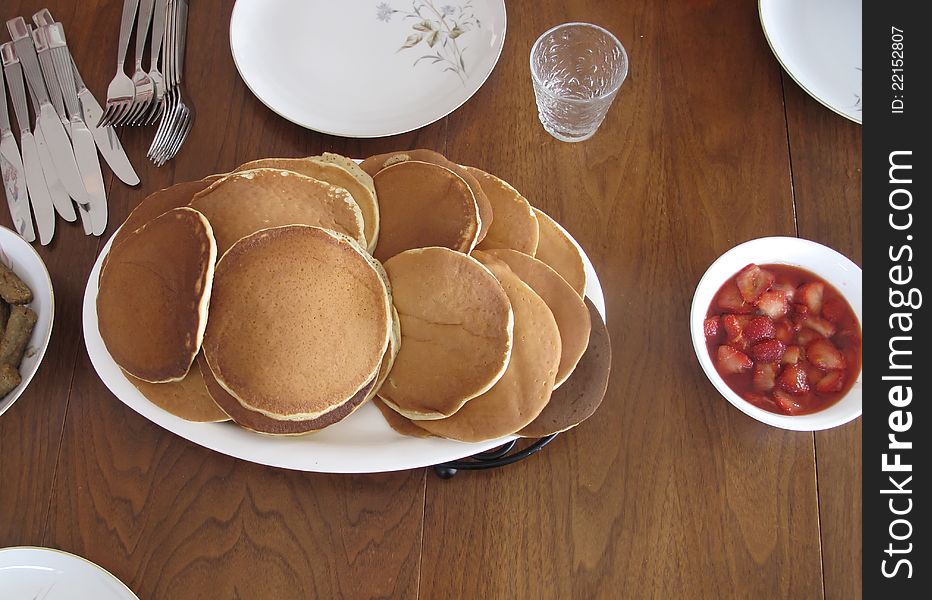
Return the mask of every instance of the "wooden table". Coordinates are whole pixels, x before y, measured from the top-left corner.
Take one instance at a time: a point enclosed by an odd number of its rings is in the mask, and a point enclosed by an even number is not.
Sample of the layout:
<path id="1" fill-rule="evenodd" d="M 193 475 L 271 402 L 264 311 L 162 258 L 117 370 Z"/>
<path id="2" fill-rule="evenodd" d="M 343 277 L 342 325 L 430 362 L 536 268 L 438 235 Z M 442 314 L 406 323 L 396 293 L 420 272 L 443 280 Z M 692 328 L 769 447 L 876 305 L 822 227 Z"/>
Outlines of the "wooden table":
<path id="1" fill-rule="evenodd" d="M 827 244 L 861 261 L 861 129 L 816 103 L 782 71 L 763 38 L 754 2 L 736 0 L 508 2 L 509 27 L 503 55 L 489 81 L 469 102 L 444 120 L 409 134 L 378 140 L 351 140 L 309 132 L 273 114 L 252 95 L 237 74 L 229 51 L 228 24 L 232 1 L 191 0 L 186 78 L 198 115 L 191 137 L 175 161 L 156 169 L 143 158 L 154 130 L 123 130 L 122 139 L 143 183 L 131 190 L 106 172 L 112 220 L 105 238 L 85 237 L 79 225 L 60 225 L 52 246 L 39 249 L 53 278 L 57 308 L 52 344 L 33 384 L 0 422 L 0 545 L 44 545 L 75 552 L 109 569 L 143 598 L 419 598 L 860 597 L 861 422 L 813 435 L 776 430 L 742 415 L 717 394 L 700 369 L 688 336 L 687 315 L 696 282 L 715 257 L 744 240 L 767 235 L 797 235 Z M 92 369 L 82 340 L 81 303 L 87 276 L 100 248 L 130 209 L 151 191 L 267 156 L 302 156 L 329 150 L 353 156 L 424 146 L 500 175 L 564 224 L 588 250 L 604 286 L 615 358 L 609 392 L 598 414 L 530 460 L 493 472 L 462 473 L 444 482 L 428 470 L 353 476 L 297 473 L 254 465 L 201 448 L 152 424 L 113 398 Z M 631 72 L 598 135 L 583 144 L 559 143 L 545 133 L 537 120 L 526 61 L 537 35 L 556 23 L 575 20 L 593 21 L 616 33 L 631 54 Z M 112 74 L 122 1 L 4 0 L 0 17 L 28 16 L 46 4 L 66 26 L 70 45 L 91 89 L 102 99 Z"/>

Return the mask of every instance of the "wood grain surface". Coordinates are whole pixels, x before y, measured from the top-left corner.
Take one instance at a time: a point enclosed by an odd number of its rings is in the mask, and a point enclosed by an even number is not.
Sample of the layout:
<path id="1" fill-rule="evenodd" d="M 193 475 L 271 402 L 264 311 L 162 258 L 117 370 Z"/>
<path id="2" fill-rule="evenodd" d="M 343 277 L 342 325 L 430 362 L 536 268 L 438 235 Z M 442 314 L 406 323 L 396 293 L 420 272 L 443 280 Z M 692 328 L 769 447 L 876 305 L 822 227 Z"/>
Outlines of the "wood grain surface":
<path id="1" fill-rule="evenodd" d="M 860 128 L 823 108 L 783 75 L 761 33 L 755 4 L 736 0 L 508 2 L 508 31 L 502 58 L 488 81 L 469 102 L 445 119 L 410 134 L 375 140 L 353 140 L 310 132 L 281 119 L 257 100 L 238 77 L 229 50 L 228 25 L 232 2 L 193 0 L 190 10 L 186 81 L 198 115 L 191 136 L 176 159 L 159 169 L 144 160 L 153 129 L 125 129 L 120 135 L 143 184 L 130 189 L 104 170 L 110 195 L 111 222 L 104 239 L 85 237 L 78 226 L 59 222 L 54 244 L 40 249 L 57 293 L 53 343 L 33 384 L 0 422 L 0 546 L 38 544 L 75 552 L 109 569 L 143 598 L 720 598 L 724 597 L 847 598 L 860 597 L 860 422 L 816 435 L 771 429 L 733 409 L 710 385 L 693 356 L 686 319 L 695 285 L 711 261 L 738 242 L 767 235 L 797 235 L 828 244 L 860 262 Z M 80 310 L 86 280 L 100 247 L 133 207 L 151 191 L 267 156 L 302 156 L 328 150 L 355 157 L 415 146 L 430 148 L 503 177 L 563 224 L 586 247 L 605 289 L 613 351 L 612 380 L 600 412 L 529 460 L 492 472 L 465 472 L 443 481 L 427 469 L 385 474 L 345 476 L 299 473 L 253 465 L 203 449 L 156 427 L 115 399 L 98 379 L 84 349 Z M 598 134 L 582 144 L 559 143 L 544 132 L 537 119 L 526 58 L 537 35 L 557 23 L 575 19 L 603 24 L 624 42 L 631 60 L 630 74 Z M 3 0 L 2 20 L 48 7 L 65 24 L 70 46 L 89 86 L 101 100 L 112 75 L 122 1 Z"/>

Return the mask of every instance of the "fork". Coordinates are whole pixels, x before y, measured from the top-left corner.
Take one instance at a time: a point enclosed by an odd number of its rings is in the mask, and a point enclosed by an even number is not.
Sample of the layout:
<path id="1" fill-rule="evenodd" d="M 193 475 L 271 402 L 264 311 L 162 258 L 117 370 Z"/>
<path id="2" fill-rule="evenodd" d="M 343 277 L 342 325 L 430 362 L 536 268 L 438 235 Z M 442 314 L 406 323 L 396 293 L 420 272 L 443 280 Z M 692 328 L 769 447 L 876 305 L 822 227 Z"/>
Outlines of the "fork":
<path id="1" fill-rule="evenodd" d="M 117 64 L 117 72 L 108 87 L 106 106 L 97 127 L 109 126 L 113 124 L 124 116 L 132 105 L 135 95 L 135 86 L 130 78 L 124 72 L 125 57 L 128 49 L 129 39 L 139 0 L 124 0 L 123 10 L 120 31 Z"/>
<path id="2" fill-rule="evenodd" d="M 139 125 L 139 118 L 148 112 L 154 96 L 154 90 L 153 83 L 147 72 L 142 67 L 145 45 L 153 12 L 153 6 L 154 0 L 139 0 L 139 10 L 136 25 L 135 70 L 132 79 L 135 89 L 133 103 L 129 111 L 116 125 Z"/>
<path id="3" fill-rule="evenodd" d="M 190 132 L 195 116 L 194 108 L 185 101 L 182 77 L 186 39 L 186 31 L 188 4 L 186 0 L 167 0 L 170 6 L 166 28 L 165 47 L 163 57 L 166 83 L 169 89 L 165 97 L 165 107 L 158 130 L 147 155 L 159 167 L 175 156 Z"/>
<path id="4" fill-rule="evenodd" d="M 153 98 L 150 104 L 150 109 L 140 119 L 140 125 L 150 125 L 156 122 L 161 115 L 164 108 L 163 100 L 165 93 L 165 81 L 159 69 L 158 61 L 163 43 L 167 14 L 167 7 L 166 0 L 156 0 L 155 4 L 152 28 L 150 55 L 150 67 L 149 76 L 153 85 Z"/>

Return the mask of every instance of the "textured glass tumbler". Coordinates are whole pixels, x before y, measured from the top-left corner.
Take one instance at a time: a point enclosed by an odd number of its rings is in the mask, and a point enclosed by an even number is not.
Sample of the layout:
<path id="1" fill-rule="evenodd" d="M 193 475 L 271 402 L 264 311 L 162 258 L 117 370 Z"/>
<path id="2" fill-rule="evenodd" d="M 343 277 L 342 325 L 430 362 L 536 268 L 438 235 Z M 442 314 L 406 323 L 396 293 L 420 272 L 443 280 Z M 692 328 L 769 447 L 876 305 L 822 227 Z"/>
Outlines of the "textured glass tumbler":
<path id="1" fill-rule="evenodd" d="M 616 37 L 604 28 L 586 23 L 566 23 L 552 28 L 539 37 L 531 49 L 530 58 L 530 69 L 540 120 L 546 130 L 557 139 L 570 142 L 584 141 L 592 136 L 601 124 L 628 72 L 628 58 L 625 49 Z"/>

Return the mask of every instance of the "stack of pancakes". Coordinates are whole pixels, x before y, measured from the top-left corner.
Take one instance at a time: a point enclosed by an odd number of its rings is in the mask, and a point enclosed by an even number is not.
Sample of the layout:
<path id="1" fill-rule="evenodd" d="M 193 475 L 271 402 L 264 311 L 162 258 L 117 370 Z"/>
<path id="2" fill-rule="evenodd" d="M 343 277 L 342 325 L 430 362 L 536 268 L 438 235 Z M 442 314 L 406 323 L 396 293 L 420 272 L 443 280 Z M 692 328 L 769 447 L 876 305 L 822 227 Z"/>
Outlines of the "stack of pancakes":
<path id="1" fill-rule="evenodd" d="M 245 428 L 266 434 L 295 435 L 316 431 L 342 420 L 372 399 L 392 427 L 403 434 L 480 441 L 512 434 L 538 436 L 568 429 L 594 413 L 607 385 L 607 337 L 584 300 L 585 274 L 581 253 L 566 232 L 504 181 L 479 169 L 461 166 L 430 150 L 414 150 L 373 156 L 359 164 L 340 155 L 252 160 L 227 174 L 176 185 L 148 196 L 130 215 L 115 236 L 100 274 L 97 302 L 99 330 L 111 356 L 141 393 L 156 405 L 184 419 L 202 422 L 232 421 Z"/>

